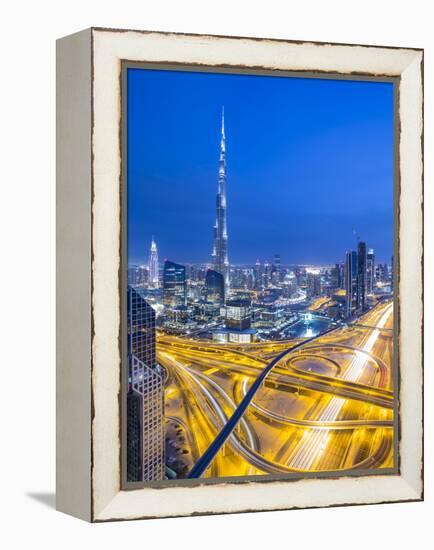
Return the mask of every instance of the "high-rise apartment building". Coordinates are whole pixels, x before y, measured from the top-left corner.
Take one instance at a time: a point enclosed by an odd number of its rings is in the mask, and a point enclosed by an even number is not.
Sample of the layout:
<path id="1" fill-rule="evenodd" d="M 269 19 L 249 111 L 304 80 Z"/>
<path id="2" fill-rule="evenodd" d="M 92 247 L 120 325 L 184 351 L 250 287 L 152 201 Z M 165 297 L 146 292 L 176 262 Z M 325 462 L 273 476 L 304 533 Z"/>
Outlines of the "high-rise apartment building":
<path id="1" fill-rule="evenodd" d="M 127 481 L 148 481 L 164 479 L 165 471 L 164 391 L 164 371 L 157 363 L 156 356 L 155 311 L 137 291 L 129 285 L 127 303 L 128 359 L 127 428 Z"/>

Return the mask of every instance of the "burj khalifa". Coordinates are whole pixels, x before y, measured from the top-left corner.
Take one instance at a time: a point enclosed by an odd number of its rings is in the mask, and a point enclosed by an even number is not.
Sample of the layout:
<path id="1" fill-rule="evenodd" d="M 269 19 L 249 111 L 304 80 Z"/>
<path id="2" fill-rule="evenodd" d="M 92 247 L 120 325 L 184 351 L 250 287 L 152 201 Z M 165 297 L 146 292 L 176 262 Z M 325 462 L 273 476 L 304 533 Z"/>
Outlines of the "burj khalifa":
<path id="1" fill-rule="evenodd" d="M 222 113 L 222 121 L 219 166 L 218 189 L 216 200 L 216 220 L 213 231 L 214 238 L 212 258 L 214 270 L 222 274 L 224 278 L 226 290 L 229 288 L 229 272 L 228 249 L 227 218 L 226 172 L 226 147 L 225 138 L 224 115 L 224 107 Z"/>

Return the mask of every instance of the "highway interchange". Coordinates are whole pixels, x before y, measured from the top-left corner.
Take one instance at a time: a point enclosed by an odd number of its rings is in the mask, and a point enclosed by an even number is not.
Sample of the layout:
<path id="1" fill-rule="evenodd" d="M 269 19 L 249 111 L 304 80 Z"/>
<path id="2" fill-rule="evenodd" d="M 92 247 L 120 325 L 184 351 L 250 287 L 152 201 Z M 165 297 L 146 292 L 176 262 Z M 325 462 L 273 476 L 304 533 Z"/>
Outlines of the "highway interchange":
<path id="1" fill-rule="evenodd" d="M 380 303 L 354 323 L 308 341 L 293 351 L 290 350 L 304 340 L 269 341 L 242 345 L 222 344 L 159 334 L 157 342 L 158 359 L 167 371 L 165 402 L 167 430 L 186 473 L 192 468 L 220 433 L 259 375 L 276 356 L 285 353 L 266 377 L 231 434 L 203 473 L 202 477 L 216 477 L 372 469 L 393 467 L 393 404 L 392 348 L 393 306 L 390 301 Z"/>

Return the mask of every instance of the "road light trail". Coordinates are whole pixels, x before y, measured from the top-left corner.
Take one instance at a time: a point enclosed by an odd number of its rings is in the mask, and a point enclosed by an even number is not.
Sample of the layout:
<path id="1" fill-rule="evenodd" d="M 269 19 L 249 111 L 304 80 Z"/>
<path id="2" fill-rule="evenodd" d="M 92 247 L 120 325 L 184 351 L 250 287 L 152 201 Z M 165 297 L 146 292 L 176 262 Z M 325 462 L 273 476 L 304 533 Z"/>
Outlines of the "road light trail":
<path id="1" fill-rule="evenodd" d="M 260 455 L 257 451 L 256 441 L 251 430 L 248 429 L 248 446 L 239 438 L 235 431 L 230 435 L 228 439 L 237 452 L 250 464 L 265 473 L 275 474 L 284 473 L 293 473 L 298 471 L 293 468 L 279 464 Z M 228 422 L 228 417 L 218 402 L 205 386 L 198 378 L 205 378 L 209 382 L 208 377 L 193 371 L 180 363 L 175 359 L 168 356 L 168 358 L 180 369 L 187 372 L 192 381 L 199 387 L 211 404 L 220 421 L 220 427 Z M 235 409 L 236 406 L 227 394 L 218 385 L 214 383 L 219 392 Z M 245 420 L 241 418 L 240 425 L 246 425 Z M 214 427 L 218 428 L 216 423 Z"/>
<path id="2" fill-rule="evenodd" d="M 215 432 L 211 431 L 216 429 L 208 415 L 204 414 L 197 415 L 194 411 L 200 406 L 199 396 L 194 392 L 190 383 L 185 384 L 184 373 L 178 370 L 174 370 L 173 374 L 177 381 L 180 391 L 189 396 L 185 402 L 189 403 L 190 407 L 185 407 L 183 411 L 191 430 L 193 426 L 192 437 L 195 443 L 195 449 L 191 448 L 193 462 L 201 456 L 202 452 L 200 449 L 207 445 L 207 441 L 215 437 Z M 214 475 L 218 475 L 220 465 L 217 459 L 212 466 Z M 167 360 L 171 358 L 163 358 Z"/>
<path id="3" fill-rule="evenodd" d="M 301 473 L 304 471 L 297 468 L 291 467 L 266 458 L 262 456 L 255 450 L 246 445 L 234 431 L 229 438 L 235 450 L 251 464 L 263 472 L 272 474 L 287 473 Z M 216 399 L 212 395 L 204 385 L 198 379 L 198 377 L 209 381 L 208 377 L 202 374 L 197 373 L 173 359 L 171 360 L 181 369 L 189 373 L 189 377 L 198 385 L 207 398 L 211 403 L 219 418 L 221 424 L 227 422 L 227 416 Z M 234 404 L 226 393 L 226 399 L 234 406 Z M 220 387 L 220 394 L 225 393 Z M 216 383 L 215 389 L 219 387 Z"/>
<path id="4" fill-rule="evenodd" d="M 312 469 L 315 462 L 319 456 L 325 449 L 328 443 L 330 430 L 324 431 L 306 431 L 303 436 L 288 464 L 290 466 L 299 469 L 307 470 Z M 360 376 L 366 363 L 366 355 L 356 351 L 356 356 L 342 378 L 351 381 L 356 382 Z M 363 351 L 367 352 L 371 351 L 382 329 L 386 323 L 393 310 L 393 306 L 391 303 L 386 309 L 376 327 L 371 333 L 363 347 Z M 318 420 L 325 422 L 330 422 L 336 420 L 346 400 L 342 398 L 333 397 Z"/>
<path id="5" fill-rule="evenodd" d="M 280 414 L 260 406 L 252 400 L 251 406 L 260 413 L 267 417 L 282 423 L 297 426 L 308 428 L 315 428 L 321 430 L 329 429 L 338 430 L 346 430 L 357 427 L 382 427 L 389 428 L 393 427 L 393 420 L 387 420 L 376 419 L 368 420 L 337 420 L 330 422 L 324 422 L 319 420 L 299 419 Z M 242 385 L 242 391 L 244 396 L 246 395 L 248 379 L 245 379 Z"/>
<path id="6" fill-rule="evenodd" d="M 201 387 L 206 394 L 208 398 L 212 401 L 215 408 L 218 409 L 220 419 L 224 418 L 223 425 L 227 420 L 227 416 L 212 395 L 197 379 L 198 377 L 204 380 L 212 386 L 222 397 L 228 404 L 231 409 L 231 412 L 236 409 L 236 405 L 226 392 L 216 383 L 209 377 L 201 373 L 196 372 L 196 373 L 187 367 L 184 367 L 191 375 Z M 247 436 L 249 447 L 256 451 L 258 450 L 256 439 L 252 430 L 245 419 L 241 419 L 240 424 Z"/>
<path id="7" fill-rule="evenodd" d="M 247 394 L 239 405 L 221 431 L 189 473 L 188 477 L 193 478 L 200 477 L 206 470 L 223 444 L 230 435 L 242 417 L 248 407 L 256 392 L 274 367 L 282 358 L 304 345 L 314 340 L 317 337 L 312 337 L 277 355 L 270 363 L 260 374 L 254 381 Z M 336 329 L 328 329 L 322 335 L 333 332 Z"/>
<path id="8" fill-rule="evenodd" d="M 317 373 L 304 371 L 294 368 L 288 369 L 287 367 L 276 364 L 272 372 L 268 373 L 268 379 L 273 382 L 288 386 L 297 387 L 303 384 L 303 387 L 324 393 L 331 393 L 342 397 L 364 401 L 383 407 L 389 408 L 393 408 L 393 393 L 380 387 L 367 386 L 362 384 L 344 380 L 343 378 L 333 378 Z M 256 378 L 258 374 L 259 369 L 250 365 L 242 365 L 224 361 L 214 358 L 207 360 L 207 365 L 214 364 L 219 367 L 227 367 L 231 372 L 244 374 Z M 368 353 L 362 350 L 359 353 L 366 355 L 367 360 L 374 360 L 381 372 L 386 368 L 381 364 Z M 191 361 L 192 357 L 185 352 L 181 352 L 176 351 L 176 355 L 187 361 Z M 358 348 L 340 345 L 332 346 L 341 349 L 350 350 L 353 354 Z M 320 349 L 322 345 L 318 345 L 312 346 L 306 346 L 305 350 Z"/>
<path id="9" fill-rule="evenodd" d="M 220 427 L 225 425 L 228 419 L 227 415 L 217 400 L 201 381 L 204 380 L 213 387 L 216 391 L 227 403 L 232 411 L 236 409 L 236 406 L 227 393 L 211 379 L 202 373 L 195 372 L 167 354 L 163 352 L 162 354 L 175 365 L 179 369 L 187 373 L 191 380 L 197 385 L 208 400 L 217 416 L 220 422 Z M 258 449 L 257 440 L 251 428 L 248 424 L 245 419 L 241 419 L 240 425 L 247 437 L 248 449 L 235 433 L 231 434 L 229 440 L 239 453 L 246 458 L 251 458 L 250 449 L 256 453 Z M 216 424 L 215 428 L 220 428 Z"/>
<path id="10" fill-rule="evenodd" d="M 244 475 L 253 466 L 257 469 L 251 473 L 298 473 L 365 467 L 378 467 L 390 458 L 390 443 L 393 439 L 393 422 L 390 418 L 394 395 L 387 384 L 390 371 L 390 337 L 381 328 L 380 323 L 386 312 L 387 304 L 382 304 L 363 318 L 364 324 L 378 325 L 370 330 L 350 326 L 339 330 L 332 335 L 316 337 L 311 342 L 303 341 L 301 356 L 308 355 L 313 361 L 320 352 L 337 358 L 341 367 L 340 374 L 329 374 L 324 371 L 312 372 L 291 366 L 291 361 L 277 361 L 269 375 L 271 398 L 284 399 L 285 393 L 295 387 L 305 390 L 303 397 L 296 405 L 289 401 L 287 414 L 279 408 L 276 412 L 256 407 L 257 403 L 251 403 L 251 410 L 261 414 L 248 414 L 239 419 L 242 436 L 235 430 L 231 435 L 238 441 L 234 446 L 232 438 L 228 440 L 232 452 L 225 455 L 218 453 L 211 465 L 218 464 L 219 476 Z M 180 401 L 173 401 L 181 417 L 190 416 L 194 440 L 200 436 L 193 426 L 208 422 L 211 432 L 198 440 L 206 450 L 216 436 L 214 430 L 221 431 L 239 401 L 243 401 L 242 392 L 235 392 L 239 381 L 256 380 L 265 363 L 277 358 L 284 347 L 289 359 L 295 347 L 293 341 L 234 347 L 218 347 L 208 342 L 162 336 L 160 340 L 160 354 L 168 353 L 161 359 L 173 376 L 182 377 L 181 387 L 191 392 L 190 396 L 181 394 Z M 305 469 L 292 465 L 290 460 L 299 449 L 303 436 L 307 431 L 312 435 L 317 432 L 329 435 L 319 443 L 322 452 L 328 447 L 327 455 L 314 456 L 312 464 Z M 345 403 L 347 420 L 338 420 L 341 409 L 331 412 L 331 420 L 321 420 L 332 403 Z M 244 429 L 244 420 L 252 428 L 250 433 Z M 205 476 L 215 477 L 216 473 L 208 469 Z M 279 441 L 287 442 L 280 449 L 276 446 Z M 175 357 L 179 365 L 175 367 L 172 361 Z M 264 351 L 271 357 L 265 360 Z M 380 340 L 376 331 L 382 332 Z M 370 347 L 374 354 L 366 352 Z M 295 414 L 294 423 L 290 417 Z M 362 428 L 370 428 L 366 433 Z"/>
<path id="11" fill-rule="evenodd" d="M 246 459 L 248 463 L 265 473 L 292 473 L 294 470 L 284 465 L 280 465 L 261 456 L 257 451 L 256 440 L 251 430 L 248 429 L 248 441 L 249 445 L 247 445 L 241 440 L 235 432 L 229 436 L 229 440 L 238 453 Z M 197 384 L 210 402 L 220 421 L 220 425 L 225 425 L 228 420 L 228 417 L 218 402 L 198 378 L 204 376 L 194 372 L 187 367 L 168 355 L 164 354 L 175 365 L 180 369 L 188 373 L 189 377 Z M 225 394 L 225 398 L 235 410 L 236 406 L 227 394 L 217 385 L 221 394 Z M 243 418 L 239 425 L 247 425 Z"/>

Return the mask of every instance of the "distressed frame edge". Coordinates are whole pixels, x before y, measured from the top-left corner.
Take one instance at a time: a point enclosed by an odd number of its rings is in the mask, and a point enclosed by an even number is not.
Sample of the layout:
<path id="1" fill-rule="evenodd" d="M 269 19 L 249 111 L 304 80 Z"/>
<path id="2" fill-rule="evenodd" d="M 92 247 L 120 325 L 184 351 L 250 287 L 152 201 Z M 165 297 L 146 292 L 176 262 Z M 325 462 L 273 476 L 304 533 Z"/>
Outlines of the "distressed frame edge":
<path id="1" fill-rule="evenodd" d="M 405 481 L 402 475 L 392 477 L 400 479 L 403 491 L 402 495 L 405 500 L 421 500 L 423 497 L 423 451 L 422 449 L 421 462 L 421 467 L 422 483 L 414 485 Z M 110 515 L 113 510 L 111 504 L 116 505 L 115 501 L 119 499 L 125 491 L 120 491 L 105 507 L 96 514 L 91 516 L 93 521 L 104 521 L 126 519 L 136 519 L 133 517 L 124 517 L 117 515 Z M 375 502 L 358 502 L 353 502 L 312 505 L 313 506 L 285 506 L 285 509 L 304 507 L 305 508 L 311 507 L 341 505 L 364 504 L 377 503 Z M 219 511 L 201 511 L 196 513 L 202 514 L 213 513 L 234 513 L 246 511 L 267 511 L 264 508 L 253 510 L 249 509 L 241 510 Z M 396 48 L 405 51 L 410 51 L 414 53 L 412 61 L 419 57 L 421 61 L 421 66 L 423 63 L 423 51 L 418 49 Z M 140 516 L 140 518 L 149 517 L 173 517 L 177 515 L 195 515 L 195 511 L 191 513 L 185 513 L 164 515 L 144 516 Z M 420 99 L 420 106 L 423 107 L 423 83 L 422 83 Z M 423 151 L 421 150 L 422 154 L 419 161 L 423 172 Z M 92 35 L 95 31 L 102 32 L 108 32 L 108 30 L 92 29 Z M 400 501 L 402 498 L 396 499 L 386 500 L 386 502 Z M 150 34 L 160 35 L 165 33 L 157 33 L 149 30 Z M 355 45 L 344 45 L 348 48 L 358 47 Z M 132 32 L 131 31 L 112 31 L 110 32 Z M 423 208 L 423 187 L 422 190 L 422 210 Z M 423 125 L 421 128 L 422 138 L 423 140 Z M 218 487 L 225 486 L 228 484 L 219 484 Z M 306 42 L 306 44 L 317 44 L 319 43 Z M 255 41 L 255 39 L 246 38 L 245 40 L 250 40 Z M 168 33 L 171 36 L 177 36 L 173 33 Z M 291 43 L 291 41 L 283 41 L 283 43 Z M 285 483 L 285 479 L 277 483 Z M 196 37 L 201 37 L 201 35 L 193 35 Z M 421 124 L 423 124 L 422 115 L 421 117 Z M 420 323 L 423 323 L 423 315 Z M 269 508 L 272 509 L 281 509 L 283 508 Z M 224 37 L 229 39 L 235 37 Z M 374 46 L 380 50 L 381 47 Z M 424 277 L 422 271 L 420 276 Z M 359 46 L 362 47 L 370 47 L 368 46 Z M 266 39 L 258 39 L 261 40 L 268 40 Z M 95 496 L 92 493 L 92 498 Z M 423 184 L 423 179 L 421 183 Z M 176 490 L 177 488 L 172 489 Z"/>
<path id="2" fill-rule="evenodd" d="M 88 521 L 92 521 L 91 466 L 91 242 L 91 164 L 91 50 L 92 32 L 90 28 L 56 41 L 56 509 L 63 512 Z"/>
<path id="3" fill-rule="evenodd" d="M 96 26 L 89 27 L 92 32 L 123 33 L 129 33 L 165 35 L 169 35 L 183 37 L 221 39 L 248 40 L 258 42 L 264 41 L 280 43 L 305 45 L 306 44 L 325 46 L 342 46 L 372 48 L 387 50 L 402 50 L 418 52 L 424 52 L 424 48 L 420 47 L 407 47 L 372 44 L 358 44 L 343 42 L 321 41 L 298 39 L 293 39 L 266 37 L 260 37 L 240 35 L 225 35 L 205 33 L 184 32 L 174 31 L 160 31 L 145 29 L 128 29 L 112 27 Z"/>
<path id="4" fill-rule="evenodd" d="M 423 491 L 415 490 L 413 486 L 398 475 L 388 477 L 395 478 L 400 487 L 396 487 L 400 492 L 399 496 L 393 497 L 380 497 L 367 501 L 357 495 L 353 498 L 329 501 L 331 499 L 310 504 L 289 504 L 259 508 L 248 506 L 231 510 L 226 507 L 221 509 L 204 509 L 197 511 L 165 513 L 138 515 L 123 515 L 118 509 L 124 506 L 123 494 L 132 491 L 120 491 L 100 514 L 92 519 L 92 523 L 100 523 L 126 521 L 149 520 L 190 517 L 253 513 L 316 509 L 382 505 L 386 504 L 413 503 L 424 501 Z M 317 481 L 327 481 L 335 483 L 345 477 L 340 477 L 335 479 L 325 478 L 314 480 Z M 275 483 L 290 483 L 302 482 L 307 480 L 282 480 Z M 215 485 L 219 488 L 226 488 L 233 483 L 227 482 Z M 259 482 L 252 481 L 249 485 L 253 485 Z M 385 476 L 370 476 L 380 478 Z M 187 486 L 181 489 L 188 489 Z"/>
<path id="5" fill-rule="evenodd" d="M 411 61 L 401 75 L 400 98 L 399 104 L 400 114 L 400 141 L 399 145 L 400 167 L 400 205 L 401 225 L 398 244 L 399 250 L 399 288 L 404 290 L 400 296 L 400 326 L 405 328 L 399 336 L 400 377 L 405 370 L 405 377 L 412 376 L 418 383 L 410 388 L 405 384 L 400 383 L 399 397 L 401 414 L 400 419 L 400 447 L 408 442 L 409 437 L 415 434 L 410 430 L 411 414 L 403 414 L 410 404 L 414 405 L 416 418 L 412 426 L 416 435 L 415 439 L 417 446 L 414 454 L 407 453 L 405 462 L 400 464 L 401 474 L 418 494 L 418 500 L 424 500 L 424 117 L 424 52 L 418 50 Z M 417 361 L 413 369 L 408 357 L 408 345 L 404 343 L 402 335 L 407 336 L 412 331 L 416 343 Z M 409 194 L 413 194 L 412 183 L 417 184 L 416 194 L 419 200 L 414 211 L 407 207 Z M 418 93 L 417 101 L 412 104 L 408 101 L 401 102 L 402 92 L 408 97 L 410 89 L 417 89 Z M 415 318 L 412 319 L 417 328 L 411 327 L 410 318 L 402 315 L 402 310 L 417 307 Z M 414 143 L 416 150 L 411 153 L 407 142 Z M 409 167 L 415 162 L 415 174 L 414 178 Z M 402 427 L 405 422 L 406 439 L 402 438 Z M 414 277 L 417 282 L 415 291 L 411 293 Z M 405 258 L 410 252 L 415 257 L 409 261 Z M 416 234 L 415 242 L 411 240 L 413 227 Z M 407 221 L 406 217 L 414 215 L 416 219 Z M 409 298 L 414 298 L 413 303 L 408 304 Z M 407 264 L 406 269 L 402 269 L 402 263 Z M 414 270 L 410 274 L 408 268 Z M 413 460 L 413 464 L 409 463 L 409 459 Z M 412 227 L 411 221 L 415 222 Z"/>

